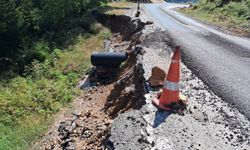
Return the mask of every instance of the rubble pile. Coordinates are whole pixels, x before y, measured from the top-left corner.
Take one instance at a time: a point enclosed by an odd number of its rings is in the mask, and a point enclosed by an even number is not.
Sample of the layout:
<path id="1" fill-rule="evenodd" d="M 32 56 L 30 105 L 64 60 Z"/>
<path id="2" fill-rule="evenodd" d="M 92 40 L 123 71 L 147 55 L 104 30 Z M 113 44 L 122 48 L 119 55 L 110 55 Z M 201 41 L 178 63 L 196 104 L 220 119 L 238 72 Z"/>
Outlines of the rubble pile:
<path id="1" fill-rule="evenodd" d="M 92 86 L 93 85 L 108 84 L 112 83 L 117 75 L 118 71 L 119 68 L 111 68 L 103 67 L 99 66 L 99 67 L 92 68 L 94 69 L 90 72 L 89 76 L 89 80 Z"/>
<path id="2" fill-rule="evenodd" d="M 102 110 L 106 101 L 106 99 L 110 91 L 113 87 L 112 84 L 107 86 L 94 86 L 84 91 L 83 96 L 79 97 L 75 100 L 73 105 L 75 106 L 73 112 L 63 112 L 63 114 L 60 118 L 51 128 L 44 138 L 38 143 L 39 147 L 38 149 L 42 149 L 51 150 L 55 149 L 72 150 L 83 149 L 87 150 L 98 149 L 103 149 L 109 144 L 104 144 L 106 140 L 107 134 L 110 128 L 110 124 L 112 121 L 108 115 Z"/>

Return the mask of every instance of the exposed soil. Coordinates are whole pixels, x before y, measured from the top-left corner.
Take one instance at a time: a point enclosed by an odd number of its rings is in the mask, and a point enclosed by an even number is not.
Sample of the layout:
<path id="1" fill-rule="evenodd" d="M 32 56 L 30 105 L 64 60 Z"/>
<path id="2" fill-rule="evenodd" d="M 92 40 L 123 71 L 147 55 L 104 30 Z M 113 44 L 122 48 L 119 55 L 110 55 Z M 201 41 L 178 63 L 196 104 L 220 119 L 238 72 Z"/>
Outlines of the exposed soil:
<path id="1" fill-rule="evenodd" d="M 55 122 L 41 140 L 34 144 L 34 146 L 30 149 L 44 149 L 48 150 L 57 149 L 73 150 L 78 149 L 90 150 L 95 149 L 113 149 L 112 145 L 108 139 L 110 134 L 110 129 L 112 121 L 117 115 L 132 109 L 138 109 L 142 107 L 145 102 L 144 96 L 145 92 L 144 84 L 143 71 L 142 66 L 138 60 L 141 54 L 141 47 L 135 47 L 140 41 L 140 32 L 145 25 L 146 24 L 138 20 L 132 20 L 128 17 L 124 16 L 123 17 L 111 16 L 100 14 L 96 14 L 107 22 L 100 22 L 111 28 L 114 33 L 113 37 L 106 41 L 104 45 L 106 50 L 119 51 L 127 51 L 129 56 L 126 62 L 120 68 L 114 70 L 118 71 L 112 71 L 115 69 L 99 68 L 100 67 L 93 68 L 89 75 L 87 80 L 83 81 L 89 82 L 90 87 L 84 88 L 80 97 L 73 101 L 73 112 L 69 112 L 63 111 L 58 114 L 58 118 L 55 119 Z M 126 30 L 122 29 L 126 26 Z"/>
<path id="2" fill-rule="evenodd" d="M 117 116 L 117 114 L 118 114 L 130 109 L 137 109 L 141 108 L 143 104 L 145 104 L 144 96 L 145 92 L 144 87 L 144 82 L 142 65 L 138 63 L 137 64 L 137 59 L 136 57 L 139 52 L 140 54 L 140 48 L 136 48 L 132 53 L 128 59 L 126 64 L 122 67 L 121 71 L 118 76 L 118 81 L 114 83 L 114 87 L 110 94 L 107 98 L 107 101 L 105 105 L 105 111 L 113 118 Z"/>
<path id="3" fill-rule="evenodd" d="M 112 83 L 111 85 L 105 86 L 100 86 L 92 88 L 84 92 L 82 95 L 86 95 L 78 98 L 74 101 L 75 108 L 75 112 L 68 116 L 65 114 L 64 118 L 59 118 L 62 120 L 58 120 L 56 124 L 54 124 L 48 133 L 39 144 L 41 146 L 40 149 L 100 149 L 102 148 L 102 144 L 101 144 L 104 140 L 108 131 L 111 120 L 108 115 L 106 115 L 102 109 L 106 101 L 107 96 L 113 87 Z"/>
<path id="4" fill-rule="evenodd" d="M 133 20 L 128 16 L 122 15 L 116 16 L 118 15 L 110 15 L 99 13 L 98 11 L 94 11 L 92 14 L 95 16 L 98 21 L 99 22 L 105 26 L 109 28 L 110 28 L 113 33 L 120 33 L 122 36 L 122 40 L 125 41 L 129 41 L 132 35 L 133 35 L 141 30 L 142 30 L 145 25 L 146 24 L 142 22 L 137 20 Z"/>

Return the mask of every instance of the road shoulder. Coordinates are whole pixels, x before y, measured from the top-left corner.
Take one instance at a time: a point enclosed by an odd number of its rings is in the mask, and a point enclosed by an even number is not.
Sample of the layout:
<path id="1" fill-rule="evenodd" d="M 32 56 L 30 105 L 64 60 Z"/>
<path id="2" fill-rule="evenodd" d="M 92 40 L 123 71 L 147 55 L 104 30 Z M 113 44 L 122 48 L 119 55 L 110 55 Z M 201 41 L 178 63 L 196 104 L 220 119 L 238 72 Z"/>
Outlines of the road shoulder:
<path id="1" fill-rule="evenodd" d="M 111 134 L 110 139 L 121 139 L 115 142 L 114 149 L 120 149 L 121 147 L 136 148 L 135 146 L 141 143 L 144 149 L 183 149 L 187 148 L 192 149 L 226 149 L 249 149 L 249 129 L 250 123 L 237 109 L 233 108 L 226 102 L 213 93 L 206 84 L 205 84 L 182 63 L 181 66 L 182 71 L 181 92 L 189 98 L 187 110 L 184 113 L 184 115 L 172 114 L 165 112 L 158 111 L 151 103 L 152 99 L 155 98 L 158 92 L 149 88 L 149 93 L 145 95 L 146 103 L 141 109 L 119 115 L 114 121 L 111 127 Z M 151 26 L 147 26 L 144 32 L 148 35 L 140 45 L 144 49 L 144 54 L 142 60 L 142 64 L 145 72 L 143 77 L 147 80 L 149 77 L 153 66 L 158 66 L 165 70 L 167 70 L 174 45 L 166 31 L 162 31 L 159 27 Z M 148 21 L 147 16 L 142 14 L 140 18 L 144 21 Z M 127 132 L 128 125 L 129 123 L 129 132 Z M 125 138 L 127 137 L 132 137 L 129 139 Z"/>

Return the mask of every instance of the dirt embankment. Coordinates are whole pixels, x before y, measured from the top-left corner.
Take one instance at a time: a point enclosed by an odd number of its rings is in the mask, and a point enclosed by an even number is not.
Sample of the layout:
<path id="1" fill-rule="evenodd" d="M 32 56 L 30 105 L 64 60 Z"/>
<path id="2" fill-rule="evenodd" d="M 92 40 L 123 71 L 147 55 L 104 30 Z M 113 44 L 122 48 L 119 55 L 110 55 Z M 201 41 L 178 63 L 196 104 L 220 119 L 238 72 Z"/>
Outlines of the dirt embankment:
<path id="1" fill-rule="evenodd" d="M 119 69 L 115 70 L 95 67 L 90 72 L 88 79 L 85 79 L 90 87 L 85 88 L 82 92 L 82 96 L 78 97 L 73 103 L 74 111 L 70 112 L 61 112 L 53 125 L 40 141 L 35 144 L 36 149 L 47 149 L 45 150 L 60 149 L 70 150 L 79 149 L 113 149 L 113 144 L 109 141 L 111 123 L 114 118 L 121 113 L 125 112 L 132 109 L 140 109 L 145 103 L 144 95 L 145 93 L 143 71 L 140 59 L 142 54 L 141 48 L 136 46 L 143 39 L 141 31 L 146 24 L 140 21 L 139 19 L 131 20 L 130 17 L 124 16 L 106 15 L 95 12 L 93 13 L 99 22 L 111 29 L 114 34 L 113 37 L 107 40 L 105 46 L 107 50 L 120 51 L 127 51 L 128 55 L 128 59 L 126 61 Z"/>
<path id="2" fill-rule="evenodd" d="M 114 87 L 111 91 L 109 97 L 108 95 L 104 110 L 113 118 L 115 118 L 118 114 L 130 109 L 137 109 L 141 108 L 144 103 L 145 105 L 144 94 L 145 94 L 144 87 L 144 82 L 142 65 L 138 62 L 138 57 L 137 57 L 141 50 L 140 48 L 136 48 L 132 53 L 128 59 L 126 63 L 121 69 L 121 71 L 118 76 L 118 80 L 114 83 Z"/>

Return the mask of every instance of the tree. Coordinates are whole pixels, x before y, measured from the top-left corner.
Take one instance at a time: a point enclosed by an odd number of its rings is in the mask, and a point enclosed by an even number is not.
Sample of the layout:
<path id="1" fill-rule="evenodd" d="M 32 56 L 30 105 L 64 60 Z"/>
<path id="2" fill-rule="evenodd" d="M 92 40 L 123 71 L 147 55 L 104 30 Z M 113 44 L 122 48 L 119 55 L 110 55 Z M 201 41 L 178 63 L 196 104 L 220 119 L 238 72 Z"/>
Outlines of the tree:
<path id="1" fill-rule="evenodd" d="M 8 69 L 12 66 L 16 66 L 16 68 L 21 69 L 26 64 L 31 62 L 35 58 L 38 53 L 32 48 L 35 43 L 40 40 L 45 40 L 48 35 L 52 38 L 47 39 L 49 44 L 52 45 L 55 41 L 55 35 L 76 25 L 70 22 L 70 20 L 75 20 L 79 18 L 81 14 L 85 13 L 96 7 L 100 6 L 100 4 L 103 0 L 40 0 L 1 0 L 0 3 L 0 71 L 4 69 Z"/>

